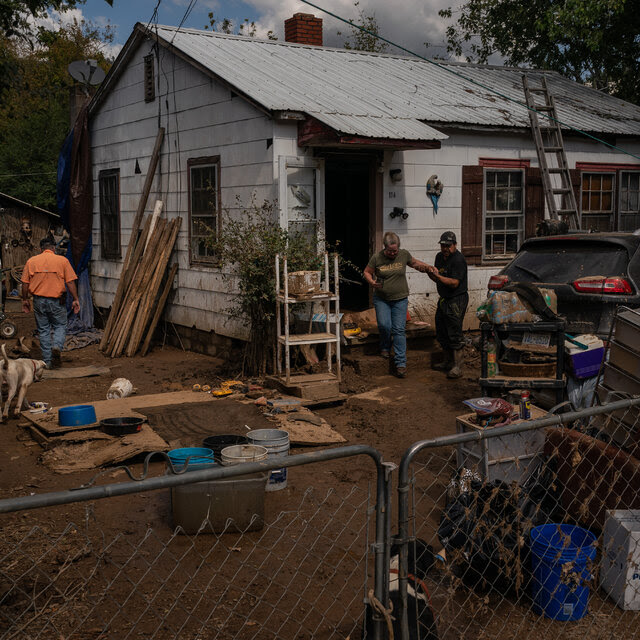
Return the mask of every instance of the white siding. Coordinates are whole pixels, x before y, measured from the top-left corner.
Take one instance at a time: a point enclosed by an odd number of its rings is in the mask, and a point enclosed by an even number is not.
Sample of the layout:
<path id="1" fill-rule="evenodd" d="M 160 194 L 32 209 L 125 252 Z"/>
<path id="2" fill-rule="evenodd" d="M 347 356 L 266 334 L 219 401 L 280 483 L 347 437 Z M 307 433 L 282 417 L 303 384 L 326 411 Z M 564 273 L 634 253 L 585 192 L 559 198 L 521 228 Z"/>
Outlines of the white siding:
<path id="1" fill-rule="evenodd" d="M 146 42 L 137 51 L 92 120 L 92 158 L 94 170 L 94 213 L 92 283 L 96 304 L 105 308 L 111 304 L 121 269 L 121 261 L 108 261 L 101 258 L 98 175 L 102 169 L 120 168 L 121 244 L 124 257 L 159 125 L 166 129 L 159 164 L 145 212 L 150 213 L 157 199 L 164 200 L 164 217 L 170 219 L 179 215 L 184 217 L 174 255 L 178 259 L 177 289 L 166 314 L 167 319 L 178 324 L 233 337 L 246 337 L 246 329 L 226 313 L 232 302 L 233 277 L 224 278 L 218 268 L 190 264 L 189 250 L 187 161 L 191 158 L 220 155 L 220 179 L 222 207 L 231 212 L 237 208 L 236 195 L 246 204 L 254 195 L 259 203 L 264 199 L 274 200 L 277 189 L 274 185 L 274 146 L 267 147 L 267 140 L 274 138 L 274 124 L 268 116 L 182 60 L 163 50 L 161 54 L 159 80 L 156 100 L 150 103 L 144 101 L 143 80 L 144 56 L 150 52 Z M 284 146 L 295 145 L 296 127 L 293 122 Z M 143 172 L 135 175 L 136 160 Z"/>

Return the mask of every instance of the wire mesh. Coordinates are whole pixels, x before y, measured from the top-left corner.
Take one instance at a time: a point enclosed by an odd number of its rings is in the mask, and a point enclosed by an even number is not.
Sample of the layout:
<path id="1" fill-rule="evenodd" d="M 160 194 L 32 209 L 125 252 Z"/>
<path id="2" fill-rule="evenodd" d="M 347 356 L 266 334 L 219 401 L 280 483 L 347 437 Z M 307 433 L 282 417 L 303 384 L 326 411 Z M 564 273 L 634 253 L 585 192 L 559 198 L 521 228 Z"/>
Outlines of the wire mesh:
<path id="1" fill-rule="evenodd" d="M 0 638 L 96 639 L 117 638 L 241 639 L 312 638 L 326 639 L 354 637 L 363 625 L 364 601 L 373 568 L 368 549 L 372 510 L 369 487 L 354 486 L 342 496 L 333 490 L 321 496 L 312 488 L 305 490 L 297 505 L 270 518 L 257 514 L 223 520 L 206 514 L 196 532 L 187 534 L 181 526 L 168 533 L 163 530 L 125 531 L 114 536 L 92 517 L 89 505 L 84 523 L 70 523 L 60 532 L 39 524 L 41 511 L 24 513 L 21 526 L 4 527 L 0 542 Z"/>
<path id="2" fill-rule="evenodd" d="M 488 429 L 486 439 L 417 450 L 410 467 L 409 552 L 406 637 L 446 640 L 469 638 L 515 639 L 520 638 L 640 639 L 640 410 L 637 405 L 596 416 L 593 410 L 580 412 L 582 417 L 566 426 L 554 426 L 492 438 Z M 474 430 L 458 417 L 458 432 Z M 429 621 L 432 614 L 436 624 L 419 627 L 420 618 Z M 416 608 L 416 598 L 430 603 L 421 610 Z"/>

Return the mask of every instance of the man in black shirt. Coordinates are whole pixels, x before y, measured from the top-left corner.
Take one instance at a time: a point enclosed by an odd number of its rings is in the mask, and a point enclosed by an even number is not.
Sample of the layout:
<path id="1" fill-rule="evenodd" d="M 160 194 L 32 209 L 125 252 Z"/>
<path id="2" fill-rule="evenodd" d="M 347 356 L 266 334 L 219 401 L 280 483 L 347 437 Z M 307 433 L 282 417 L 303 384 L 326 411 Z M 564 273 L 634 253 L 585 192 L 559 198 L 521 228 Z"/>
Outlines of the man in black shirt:
<path id="1" fill-rule="evenodd" d="M 468 303 L 467 272 L 467 264 L 465 258 L 457 249 L 457 242 L 455 234 L 448 230 L 440 237 L 440 251 L 436 256 L 434 266 L 429 267 L 427 272 L 429 276 L 436 284 L 438 293 L 440 297 L 435 318 L 436 328 L 436 336 L 444 351 L 445 358 L 443 363 L 434 367 L 439 370 L 447 371 L 447 378 L 458 378 L 462 376 L 462 349 L 464 344 L 463 340 L 462 325 Z"/>

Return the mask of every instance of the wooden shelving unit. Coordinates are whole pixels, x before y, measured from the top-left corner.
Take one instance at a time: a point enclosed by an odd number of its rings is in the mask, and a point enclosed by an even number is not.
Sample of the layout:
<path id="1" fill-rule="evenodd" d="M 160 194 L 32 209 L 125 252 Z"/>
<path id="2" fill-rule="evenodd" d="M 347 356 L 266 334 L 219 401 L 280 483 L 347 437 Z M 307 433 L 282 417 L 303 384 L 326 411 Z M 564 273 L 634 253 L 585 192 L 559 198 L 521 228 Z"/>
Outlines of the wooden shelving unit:
<path id="1" fill-rule="evenodd" d="M 305 345 L 326 344 L 327 373 L 313 375 L 314 381 L 340 381 L 341 364 L 340 359 L 339 281 L 337 253 L 333 257 L 333 278 L 330 277 L 329 256 L 325 251 L 324 258 L 324 271 L 323 290 L 306 294 L 289 294 L 289 278 L 287 258 L 277 255 L 275 260 L 276 280 L 276 342 L 276 370 L 285 385 L 292 384 L 290 347 Z M 321 303 L 324 309 L 325 323 L 325 332 L 291 333 L 290 306 L 305 303 L 310 305 L 310 318 L 313 318 L 313 307 L 315 303 Z M 334 332 L 331 331 L 331 316 L 334 316 Z M 334 348 L 336 361 L 334 372 L 333 361 Z M 304 376 L 296 375 L 296 379 L 304 380 Z M 333 279 L 333 291 L 330 287 Z"/>
<path id="2" fill-rule="evenodd" d="M 564 334 L 565 326 L 563 322 L 514 323 L 508 324 L 495 324 L 484 322 L 480 324 L 481 334 L 480 348 L 481 352 L 481 374 L 479 383 L 483 393 L 488 394 L 492 388 L 504 391 L 515 389 L 551 389 L 555 390 L 557 404 L 563 401 L 566 382 L 564 375 Z M 531 332 L 537 332 L 552 333 L 556 335 L 556 364 L 554 377 L 518 377 L 499 375 L 488 377 L 487 355 L 485 346 L 490 335 L 497 332 L 502 335 L 522 331 Z"/>

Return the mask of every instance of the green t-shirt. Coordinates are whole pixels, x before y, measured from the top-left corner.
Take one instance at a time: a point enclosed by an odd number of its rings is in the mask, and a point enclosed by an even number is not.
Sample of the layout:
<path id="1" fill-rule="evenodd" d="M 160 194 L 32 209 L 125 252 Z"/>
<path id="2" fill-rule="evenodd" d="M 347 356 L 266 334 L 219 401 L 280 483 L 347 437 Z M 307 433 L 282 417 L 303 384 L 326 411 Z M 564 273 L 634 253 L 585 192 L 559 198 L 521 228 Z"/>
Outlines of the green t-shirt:
<path id="1" fill-rule="evenodd" d="M 408 250 L 400 249 L 397 256 L 392 259 L 385 256 L 383 251 L 378 252 L 372 256 L 367 266 L 374 270 L 377 281 L 382 283 L 384 287 L 374 289 L 374 294 L 380 298 L 387 301 L 393 301 L 402 299 L 408 297 L 409 293 L 408 283 L 406 277 L 406 265 L 414 260 Z"/>

